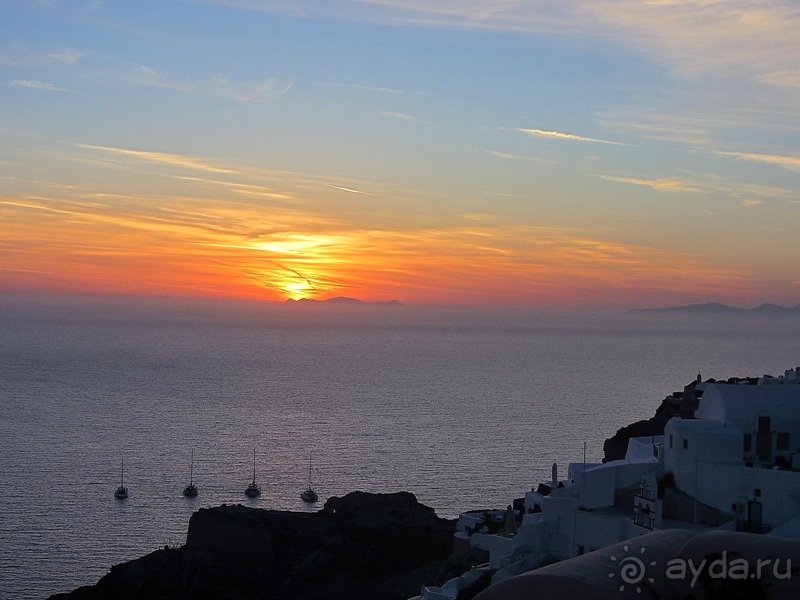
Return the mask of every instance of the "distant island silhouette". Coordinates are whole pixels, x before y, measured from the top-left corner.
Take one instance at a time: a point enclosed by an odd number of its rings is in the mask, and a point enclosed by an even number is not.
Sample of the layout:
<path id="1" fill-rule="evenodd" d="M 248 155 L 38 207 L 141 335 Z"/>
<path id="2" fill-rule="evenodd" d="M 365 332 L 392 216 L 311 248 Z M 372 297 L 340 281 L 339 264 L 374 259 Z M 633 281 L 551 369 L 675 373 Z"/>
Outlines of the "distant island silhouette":
<path id="1" fill-rule="evenodd" d="M 379 306 L 388 307 L 403 307 L 401 303 L 395 300 L 379 302 L 365 302 L 355 298 L 340 296 L 323 300 L 319 300 L 308 298 L 302 298 L 297 300 L 293 299 L 284 300 L 284 304 L 290 305 L 313 306 L 320 306 L 359 307 Z"/>
<path id="2" fill-rule="evenodd" d="M 800 305 L 792 307 L 784 307 L 769 303 L 765 303 L 753 308 L 744 308 L 732 306 L 717 302 L 708 302 L 701 304 L 694 304 L 681 306 L 658 308 L 650 308 L 630 309 L 629 313 L 659 312 L 661 313 L 705 315 L 712 314 L 743 314 L 766 315 L 800 315 Z"/>

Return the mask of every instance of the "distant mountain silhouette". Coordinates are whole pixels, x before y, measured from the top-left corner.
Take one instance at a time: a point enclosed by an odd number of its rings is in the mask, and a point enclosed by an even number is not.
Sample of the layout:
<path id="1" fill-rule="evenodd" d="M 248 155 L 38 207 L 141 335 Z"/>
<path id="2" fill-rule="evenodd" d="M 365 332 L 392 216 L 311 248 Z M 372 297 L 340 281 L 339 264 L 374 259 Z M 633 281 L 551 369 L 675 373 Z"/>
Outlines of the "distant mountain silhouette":
<path id="1" fill-rule="evenodd" d="M 718 302 L 709 302 L 702 304 L 694 304 L 682 306 L 659 308 L 631 309 L 629 313 L 656 312 L 678 314 L 697 315 L 720 314 L 750 314 L 773 315 L 800 315 L 800 305 L 792 307 L 783 307 L 769 303 L 765 303 L 753 308 L 748 309 L 726 305 Z"/>
<path id="2" fill-rule="evenodd" d="M 800 314 L 800 305 L 792 307 L 783 307 L 769 303 L 764 303 L 757 307 L 749 310 L 753 312 L 769 314 L 784 314 L 788 313 L 793 314 Z"/>
<path id="3" fill-rule="evenodd" d="M 396 307 L 402 307 L 402 304 L 395 300 L 383 302 L 365 302 L 354 298 L 340 296 L 323 300 L 317 300 L 308 298 L 304 298 L 297 300 L 291 299 L 287 299 L 284 303 L 288 305 L 309 306 L 325 306 L 348 307 L 366 307 L 373 306 Z"/>

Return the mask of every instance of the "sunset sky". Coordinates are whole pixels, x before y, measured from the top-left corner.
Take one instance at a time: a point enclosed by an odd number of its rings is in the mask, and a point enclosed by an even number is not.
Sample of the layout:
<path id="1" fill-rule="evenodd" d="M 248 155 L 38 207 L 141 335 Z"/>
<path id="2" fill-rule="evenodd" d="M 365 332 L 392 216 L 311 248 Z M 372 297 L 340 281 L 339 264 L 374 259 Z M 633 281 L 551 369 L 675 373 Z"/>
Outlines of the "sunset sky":
<path id="1" fill-rule="evenodd" d="M 0 4 L 0 293 L 31 292 L 231 297 L 271 300 L 348 296 L 367 301 L 396 300 L 407 304 L 614 308 L 660 306 L 715 301 L 749 307 L 766 301 L 794 307 L 800 300 L 800 3 L 795 0 L 191 0 L 183 1 L 9 0 Z"/>

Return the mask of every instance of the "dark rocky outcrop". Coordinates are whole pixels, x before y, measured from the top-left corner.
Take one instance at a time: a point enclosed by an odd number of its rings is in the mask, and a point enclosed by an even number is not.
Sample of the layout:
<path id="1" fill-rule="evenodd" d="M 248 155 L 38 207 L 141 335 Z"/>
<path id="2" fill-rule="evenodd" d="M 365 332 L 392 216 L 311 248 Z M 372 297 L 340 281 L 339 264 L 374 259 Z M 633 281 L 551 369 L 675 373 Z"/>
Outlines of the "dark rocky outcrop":
<path id="1" fill-rule="evenodd" d="M 207 599 L 232 600 L 266 598 L 277 600 L 370 599 L 404 599 L 419 593 L 421 585 L 434 579 L 452 552 L 455 522 L 437 517 L 432 509 L 420 504 L 411 493 L 379 494 L 354 492 L 341 498 L 330 498 L 319 513 L 299 513 L 248 508 L 240 505 L 201 509 L 191 516 L 186 544 L 179 548 L 164 548 L 139 559 L 115 566 L 96 585 L 84 587 L 70 593 L 53 596 L 50 600 L 150 600 L 167 599 L 200 600 Z"/>
<path id="2" fill-rule="evenodd" d="M 666 397 L 658 407 L 653 417 L 646 420 L 641 420 L 620 428 L 612 437 L 605 440 L 603 448 L 604 452 L 603 463 L 623 459 L 627 451 L 629 438 L 663 435 L 666 424 L 672 417 L 692 418 L 699 405 L 702 391 L 696 389 L 698 381 L 693 381 L 684 387 L 684 391 L 677 391 Z"/>

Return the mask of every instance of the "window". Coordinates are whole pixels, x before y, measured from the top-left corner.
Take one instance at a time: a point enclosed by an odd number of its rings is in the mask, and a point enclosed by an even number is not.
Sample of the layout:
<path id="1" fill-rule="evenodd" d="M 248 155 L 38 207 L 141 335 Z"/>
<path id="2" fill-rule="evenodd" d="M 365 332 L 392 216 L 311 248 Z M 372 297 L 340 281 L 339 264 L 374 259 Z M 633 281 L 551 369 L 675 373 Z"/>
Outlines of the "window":
<path id="1" fill-rule="evenodd" d="M 790 434 L 787 432 L 780 432 L 777 434 L 776 449 L 778 451 L 788 451 L 790 448 Z"/>
<path id="2" fill-rule="evenodd" d="M 669 438 L 669 448 L 672 449 L 673 447 L 673 435 L 670 435 Z"/>
<path id="3" fill-rule="evenodd" d="M 682 441 L 682 445 L 683 449 L 688 449 L 688 439 L 684 438 Z"/>
<path id="4" fill-rule="evenodd" d="M 752 434 L 748 433 L 743 435 L 743 452 L 747 453 L 751 452 L 752 448 Z"/>
<path id="5" fill-rule="evenodd" d="M 754 497 L 756 497 L 757 498 L 761 496 L 761 489 L 759 488 L 755 488 L 753 492 Z"/>

